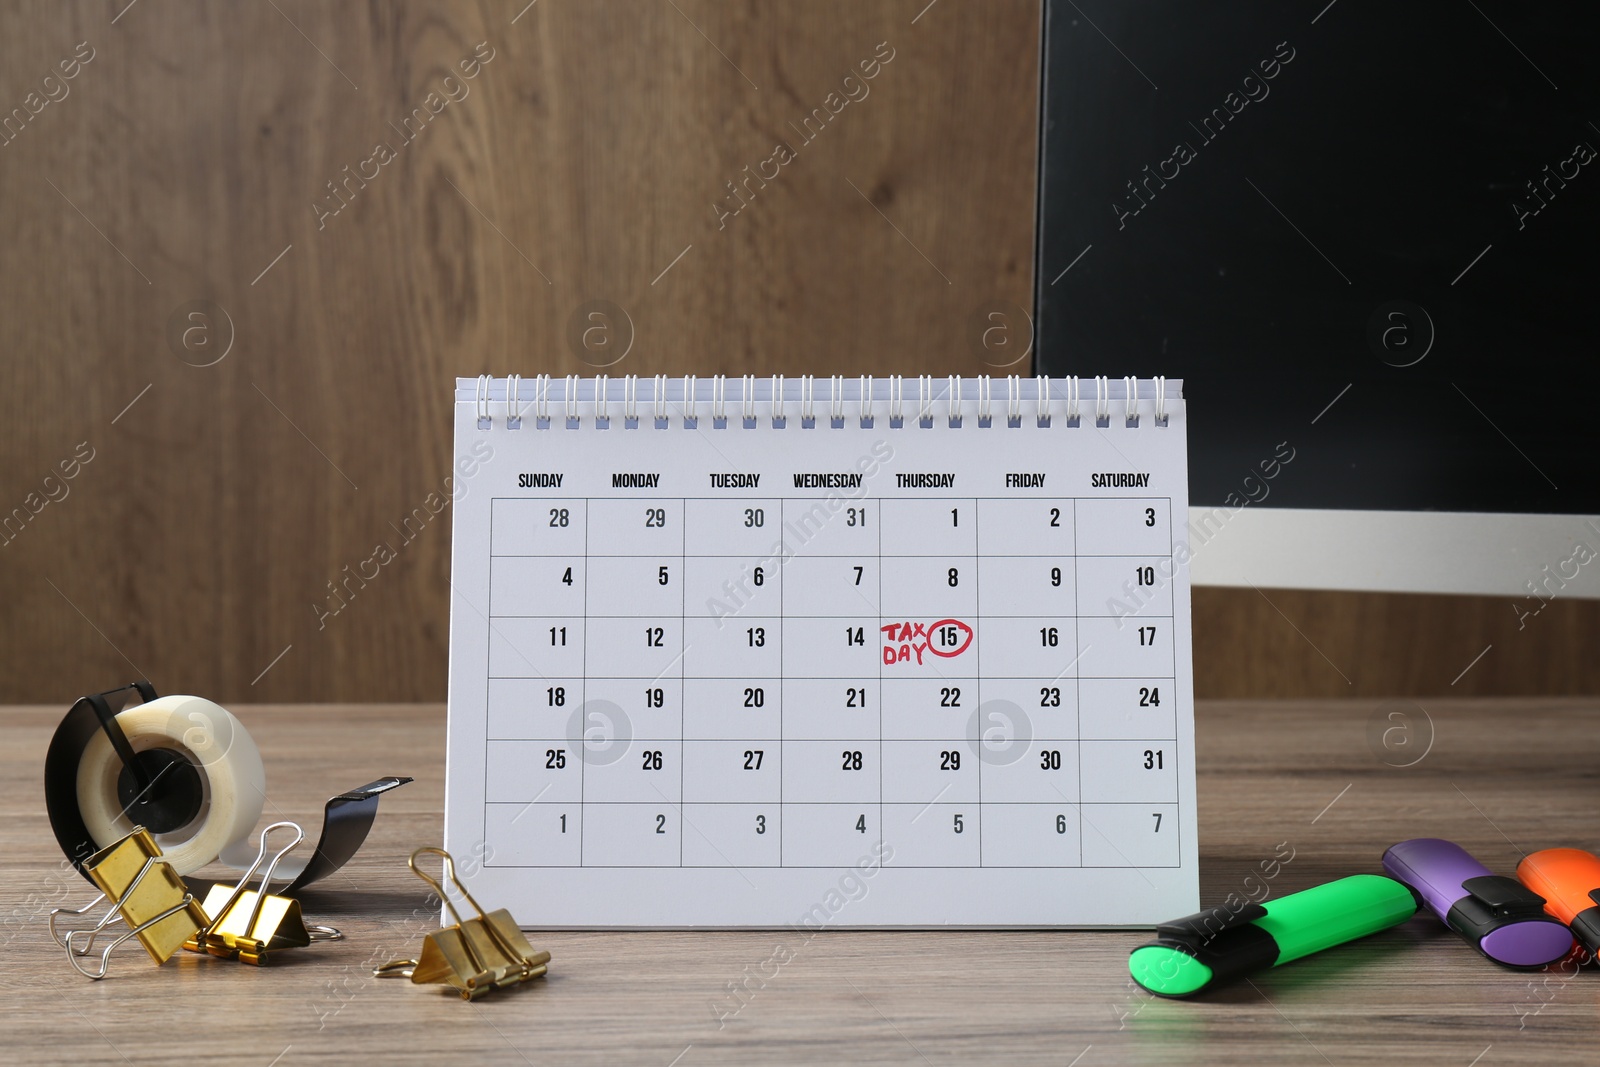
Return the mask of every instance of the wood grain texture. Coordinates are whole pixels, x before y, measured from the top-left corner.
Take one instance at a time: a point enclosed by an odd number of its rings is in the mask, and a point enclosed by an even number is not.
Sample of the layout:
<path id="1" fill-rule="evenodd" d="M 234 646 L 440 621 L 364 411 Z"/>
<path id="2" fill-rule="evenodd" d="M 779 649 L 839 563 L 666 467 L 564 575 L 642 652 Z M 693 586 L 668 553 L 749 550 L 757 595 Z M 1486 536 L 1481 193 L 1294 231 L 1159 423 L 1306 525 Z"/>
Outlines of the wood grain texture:
<path id="1" fill-rule="evenodd" d="M 35 784 L 59 708 L 0 709 L 0 850 L 0 988 L 9 998 L 0 1031 L 15 1062 L 306 1064 L 444 1062 L 646 1064 L 770 1063 L 1335 1064 L 1534 1064 L 1588 1061 L 1600 996 L 1595 973 L 1522 975 L 1492 966 L 1430 916 L 1187 1003 L 1152 998 L 1127 985 L 1126 953 L 1145 936 L 1127 932 L 872 932 L 532 933 L 532 943 L 554 954 L 548 981 L 468 1005 L 442 992 L 368 978 L 369 963 L 406 953 L 435 920 L 403 859 L 413 846 L 437 842 L 442 827 L 443 707 L 240 707 L 267 765 L 273 817 L 316 821 L 324 796 L 384 773 L 412 773 L 418 782 L 386 796 L 367 848 L 305 900 L 307 917 L 343 928 L 346 941 L 313 946 L 262 970 L 185 954 L 159 969 L 125 946 L 106 981 L 90 983 L 70 969 L 44 927 L 49 906 L 86 899 L 87 884 L 63 874 Z M 1352 872 L 1378 871 L 1382 849 L 1405 836 L 1438 835 L 1458 840 L 1496 870 L 1509 873 L 1524 850 L 1560 845 L 1596 848 L 1592 792 L 1600 747 L 1595 700 L 1441 701 L 1409 719 L 1405 745 L 1372 730 L 1395 709 L 1370 701 L 1202 703 L 1197 716 L 1202 902 L 1213 905 L 1233 893 L 1260 897 L 1262 860 L 1293 853 L 1267 887 L 1276 896 Z M 781 943 L 795 956 L 775 972 L 762 966 Z M 731 1012 L 730 982 L 748 989 L 736 1015 Z M 516 909 L 523 922 L 538 923 L 537 908 Z"/>
<path id="2" fill-rule="evenodd" d="M 94 57 L 0 148 L 0 194 L 8 224 L 0 249 L 0 340 L 10 374 L 0 400 L 0 516 L 54 492 L 61 498 L 22 518 L 0 548 L 0 697 L 56 701 L 136 675 L 222 699 L 440 699 L 445 691 L 449 513 L 433 514 L 450 472 L 450 390 L 454 376 L 482 373 L 807 373 L 982 373 L 1026 353 L 1034 215 L 1039 9 L 1036 0 L 981 3 L 711 0 L 372 4 L 34 1 L 0 10 L 0 113 L 19 106 L 81 41 Z M 382 543 L 398 554 L 346 610 L 319 629 L 316 607 Z M 173 350 L 168 318 L 194 300 L 213 300 L 232 322 L 232 349 L 214 366 L 229 331 L 220 315 Z M 981 312 L 1008 314 L 1017 334 L 1011 347 L 984 348 Z M 83 441 L 94 457 L 72 481 L 43 481 Z M 581 342 L 592 302 L 610 302 L 604 333 Z M 489 55 L 469 80 L 459 64 Z M 794 158 L 766 165 L 783 142 Z"/>
<path id="3" fill-rule="evenodd" d="M 1600 601 L 1552 599 L 1541 608 L 1536 598 L 1386 594 L 1296 590 L 1199 588 L 1193 591 L 1194 651 L 1197 696 L 1212 698 L 1551 695 L 1600 693 L 1600 657 L 1596 657 L 1596 635 L 1600 635 Z"/>
<path id="4" fill-rule="evenodd" d="M 448 628 L 449 385 L 456 374 L 617 373 L 1003 373 L 1027 351 L 1034 213 L 1039 9 L 1036 0 L 710 2 L 623 0 L 358 5 L 30 0 L 0 8 L 0 115 L 23 114 L 0 139 L 0 344 L 9 374 L 0 405 L 0 597 L 0 699 L 58 702 L 135 677 L 221 699 L 415 700 L 443 698 Z M 1577 693 L 1600 689 L 1591 642 L 1600 606 L 1555 604 L 1524 635 L 1498 600 L 1269 593 L 1282 615 L 1251 593 L 1202 589 L 1194 598 L 1201 695 Z M 42 80 L 83 41 L 94 55 L 69 82 Z M 886 48 L 894 57 L 852 88 L 842 79 Z M 760 178 L 780 141 L 795 153 L 770 181 Z M 327 620 L 331 584 L 359 594 Z M 1449 680 L 1489 642 L 1496 648 L 1453 687 Z M 184 316 L 199 299 L 214 303 L 198 324 Z M 462 77 L 480 42 L 493 57 Z"/>

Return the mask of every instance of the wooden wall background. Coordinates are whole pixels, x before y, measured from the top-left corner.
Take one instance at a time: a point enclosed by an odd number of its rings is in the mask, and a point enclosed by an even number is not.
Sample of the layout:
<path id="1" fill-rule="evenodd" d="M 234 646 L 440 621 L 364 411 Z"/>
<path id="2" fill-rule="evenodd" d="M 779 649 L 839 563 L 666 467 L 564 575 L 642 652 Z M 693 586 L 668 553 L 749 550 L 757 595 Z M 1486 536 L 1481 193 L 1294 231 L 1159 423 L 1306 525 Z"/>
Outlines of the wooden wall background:
<path id="1" fill-rule="evenodd" d="M 588 373 L 626 347 L 611 373 L 996 373 L 1026 351 L 1033 229 L 1039 10 L 1037 0 L 744 0 L 557 0 L 355 5 L 278 0 L 229 4 L 150 0 L 30 1 L 0 9 L 0 114 L 16 115 L 0 149 L 0 348 L 8 378 L 0 396 L 0 513 L 50 500 L 0 544 L 0 701 L 61 702 L 136 677 L 229 701 L 442 700 L 447 645 L 448 512 L 430 524 L 339 615 L 317 624 L 330 584 L 367 557 L 450 473 L 450 380 L 479 372 Z M 1595 605 L 1557 604 L 1519 633 L 1509 605 L 1482 600 L 1202 589 L 1195 594 L 1197 679 L 1202 696 L 1595 692 Z M 730 219 L 730 190 L 862 61 L 892 53 L 868 88 Z M 571 340 L 573 316 L 597 300 L 624 311 L 609 349 L 588 352 Z M 369 180 L 344 185 L 347 206 L 320 221 L 316 207 L 384 141 L 396 151 Z M 978 323 L 996 310 L 1016 324 L 1009 345 L 985 347 Z M 406 143 L 399 122 L 462 88 Z M 44 79 L 75 53 L 92 56 L 70 81 Z M 444 83 L 486 41 L 476 78 Z M 1494 648 L 1452 687 L 1451 678 L 1488 643 Z"/>

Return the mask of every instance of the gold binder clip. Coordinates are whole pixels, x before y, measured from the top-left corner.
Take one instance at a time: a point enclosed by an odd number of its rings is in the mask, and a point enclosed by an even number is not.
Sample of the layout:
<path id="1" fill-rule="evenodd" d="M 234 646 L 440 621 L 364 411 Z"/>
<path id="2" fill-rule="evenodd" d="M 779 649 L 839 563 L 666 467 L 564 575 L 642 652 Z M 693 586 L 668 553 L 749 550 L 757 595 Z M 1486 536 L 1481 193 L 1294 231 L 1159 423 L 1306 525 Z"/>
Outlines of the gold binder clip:
<path id="1" fill-rule="evenodd" d="M 213 885 L 207 894 L 202 910 L 215 919 L 184 942 L 183 948 L 258 966 L 267 963 L 270 955 L 286 948 L 304 947 L 315 941 L 341 939 L 343 934 L 331 927 L 305 925 L 299 901 L 268 893 L 271 878 L 280 860 L 304 839 L 304 831 L 298 824 L 288 821 L 271 824 L 262 831 L 257 857 L 235 886 Z M 262 873 L 258 890 L 249 890 L 245 887 L 267 857 L 267 837 L 278 829 L 293 830 L 294 838 L 274 855 Z"/>
<path id="2" fill-rule="evenodd" d="M 67 950 L 69 962 L 87 977 L 97 980 L 107 976 L 110 954 L 121 944 L 136 936 L 158 966 L 170 958 L 185 941 L 209 925 L 209 918 L 174 869 L 162 857 L 162 851 L 146 828 L 140 827 L 90 857 L 83 867 L 102 894 L 80 909 L 53 909 L 48 923 L 52 937 Z M 71 930 L 64 935 L 56 930 L 59 915 L 83 915 L 108 899 L 112 905 L 92 928 Z M 81 962 L 103 930 L 120 920 L 130 929 L 113 940 L 100 954 L 98 971 L 89 971 Z"/>
<path id="3" fill-rule="evenodd" d="M 375 978 L 408 978 L 415 984 L 444 982 L 458 990 L 462 999 L 470 1001 L 494 989 L 516 985 L 546 975 L 550 953 L 543 951 L 535 952 L 506 908 L 486 913 L 456 877 L 452 857 L 443 849 L 425 846 L 411 853 L 408 866 L 438 894 L 457 924 L 426 935 L 419 959 L 398 959 L 374 968 Z M 417 856 L 427 853 L 443 857 L 443 875 L 477 912 L 477 918 L 463 920 L 440 883 L 417 867 Z"/>

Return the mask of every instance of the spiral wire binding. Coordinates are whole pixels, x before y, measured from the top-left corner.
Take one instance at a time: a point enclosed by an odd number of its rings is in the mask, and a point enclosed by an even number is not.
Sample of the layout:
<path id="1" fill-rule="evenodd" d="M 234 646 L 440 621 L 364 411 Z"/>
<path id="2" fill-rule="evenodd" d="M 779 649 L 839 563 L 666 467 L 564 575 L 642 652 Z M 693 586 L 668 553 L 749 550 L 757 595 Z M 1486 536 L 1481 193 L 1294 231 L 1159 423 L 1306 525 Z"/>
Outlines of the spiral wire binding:
<path id="1" fill-rule="evenodd" d="M 852 384 L 842 375 L 829 375 L 827 382 L 827 419 L 834 428 L 845 426 L 848 385 L 856 387 L 860 427 L 873 427 L 877 403 L 886 401 L 891 427 L 906 426 L 906 377 L 891 375 L 881 395 L 876 395 L 874 376 L 861 374 Z M 1035 426 L 1050 427 L 1056 414 L 1064 414 L 1066 427 L 1080 427 L 1084 414 L 1084 381 L 1075 375 L 1056 383 L 1046 374 L 1032 378 Z M 951 374 L 942 385 L 946 424 L 957 429 L 973 403 L 979 427 L 992 427 L 995 417 L 994 377 L 982 374 L 969 388 L 961 375 Z M 551 428 L 552 375 L 535 375 L 529 398 L 521 374 L 504 378 L 505 426 L 519 430 L 530 405 L 538 429 Z M 787 427 L 786 403 L 798 400 L 801 427 L 815 427 L 818 404 L 816 375 L 801 375 L 791 397 L 787 377 L 778 373 L 760 385 L 767 390 L 772 428 Z M 640 375 L 623 375 L 615 398 L 610 375 L 598 374 L 592 380 L 593 419 L 598 428 L 610 427 L 610 402 L 620 399 L 626 429 L 640 427 Z M 926 428 L 935 424 L 941 389 L 933 375 L 917 375 L 915 423 Z M 479 429 L 493 426 L 494 379 L 486 373 L 467 383 Z M 758 376 L 749 374 L 738 377 L 738 419 L 744 428 L 758 427 Z M 1005 376 L 1005 424 L 1011 428 L 1023 425 L 1026 392 L 1022 375 Z M 665 430 L 670 424 L 669 376 L 652 375 L 650 402 L 654 427 Z M 1164 428 L 1170 424 L 1166 377 L 1151 377 L 1142 401 L 1151 402 L 1152 424 Z M 574 429 L 582 425 L 581 376 L 565 375 L 562 385 L 565 425 Z M 681 398 L 674 403 L 687 428 L 698 428 L 699 377 L 683 375 Z M 728 375 L 716 375 L 711 378 L 710 398 L 713 427 L 721 429 L 729 426 Z M 1097 375 L 1093 380 L 1095 425 L 1104 429 L 1112 424 L 1111 378 Z M 1123 426 L 1140 427 L 1140 381 L 1135 375 L 1122 378 Z M 1060 400 L 1065 410 L 1051 406 Z"/>
<path id="2" fill-rule="evenodd" d="M 506 423 L 508 429 L 521 429 L 521 406 L 520 401 L 521 375 L 510 375 L 507 381 L 507 406 Z"/>
<path id="3" fill-rule="evenodd" d="M 488 429 L 491 424 L 491 418 L 489 412 L 489 396 L 492 377 L 486 373 L 478 377 L 476 399 L 478 429 Z"/>

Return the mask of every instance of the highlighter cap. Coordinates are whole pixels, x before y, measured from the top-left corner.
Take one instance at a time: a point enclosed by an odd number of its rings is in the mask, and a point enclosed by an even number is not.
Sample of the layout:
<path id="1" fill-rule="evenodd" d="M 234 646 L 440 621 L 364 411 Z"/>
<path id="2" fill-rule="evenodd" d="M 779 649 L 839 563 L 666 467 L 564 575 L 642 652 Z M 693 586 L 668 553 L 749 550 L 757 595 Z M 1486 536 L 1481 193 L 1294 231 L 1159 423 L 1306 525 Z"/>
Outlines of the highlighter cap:
<path id="1" fill-rule="evenodd" d="M 1135 949 L 1129 956 L 1130 975 L 1143 987 L 1156 994 L 1169 997 L 1186 997 L 1221 982 L 1275 965 L 1280 949 L 1270 934 L 1253 923 L 1268 914 L 1259 904 L 1250 903 L 1238 908 L 1220 906 L 1157 926 L 1157 941 Z"/>
<path id="2" fill-rule="evenodd" d="M 1382 862 L 1386 873 L 1411 888 L 1440 920 L 1447 921 L 1446 917 L 1457 902 L 1470 895 L 1463 885 L 1469 880 L 1494 875 L 1490 870 L 1458 844 L 1438 838 L 1416 838 L 1395 844 L 1384 853 Z"/>
<path id="3" fill-rule="evenodd" d="M 1546 911 L 1569 925 L 1590 954 L 1600 953 L 1600 856 L 1581 849 L 1557 848 L 1537 851 L 1526 856 L 1517 867 L 1518 878 L 1528 888 L 1546 899 Z"/>
<path id="4" fill-rule="evenodd" d="M 1215 979 L 1215 973 L 1195 956 L 1182 948 L 1162 943 L 1143 945 L 1132 952 L 1129 961 L 1130 975 L 1145 989 L 1162 996 L 1177 998 L 1192 995 L 1209 986 Z"/>
<path id="5" fill-rule="evenodd" d="M 1513 879 L 1494 875 L 1455 842 L 1423 838 L 1399 843 L 1387 850 L 1382 861 L 1390 875 L 1412 887 L 1438 917 L 1491 960 L 1516 968 L 1539 968 L 1562 958 L 1572 949 L 1571 931 L 1545 911 L 1545 898 Z"/>

